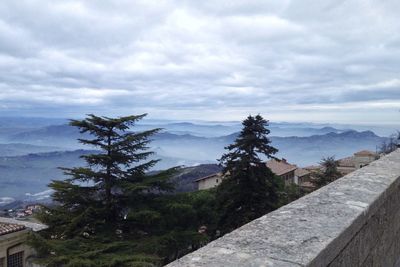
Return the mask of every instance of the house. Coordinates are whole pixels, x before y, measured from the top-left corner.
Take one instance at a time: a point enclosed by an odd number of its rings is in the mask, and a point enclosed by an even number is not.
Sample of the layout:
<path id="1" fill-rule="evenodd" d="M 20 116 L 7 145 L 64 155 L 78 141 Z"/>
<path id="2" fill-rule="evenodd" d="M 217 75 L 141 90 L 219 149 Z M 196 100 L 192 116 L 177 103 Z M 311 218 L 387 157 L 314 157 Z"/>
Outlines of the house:
<path id="1" fill-rule="evenodd" d="M 198 190 L 203 190 L 212 188 L 218 186 L 221 182 L 223 178 L 222 173 L 217 173 L 210 175 L 200 178 L 194 181 L 198 184 Z"/>
<path id="2" fill-rule="evenodd" d="M 338 166 L 337 168 L 339 172 L 343 175 L 346 175 L 356 170 L 356 168 L 354 162 L 354 157 L 352 156 L 350 157 L 346 157 L 338 160 Z"/>
<path id="3" fill-rule="evenodd" d="M 32 257 L 35 253 L 33 249 L 26 244 L 26 240 L 29 232 L 32 231 L 39 231 L 46 228 L 46 226 L 40 224 L 28 222 L 24 222 L 8 218 L 0 217 L 0 267 L 32 267 L 39 266 L 31 262 Z"/>
<path id="4" fill-rule="evenodd" d="M 365 150 L 364 150 L 354 153 L 354 164 L 357 169 L 365 166 L 379 158 L 379 156 L 375 153 L 371 151 Z"/>
<path id="5" fill-rule="evenodd" d="M 349 157 L 343 158 L 338 160 L 338 170 L 344 175 L 346 175 L 354 171 L 367 165 L 377 159 L 378 159 L 378 154 L 375 153 L 367 150 L 363 150 L 352 154 L 354 155 Z"/>
<path id="6" fill-rule="evenodd" d="M 272 159 L 266 162 L 267 167 L 271 169 L 272 172 L 283 179 L 284 179 L 286 185 L 293 183 L 297 183 L 295 174 L 295 170 L 298 169 L 296 165 L 289 164 L 285 159 L 280 160 Z M 211 175 L 200 178 L 194 181 L 198 184 L 198 190 L 203 190 L 212 188 L 218 186 L 221 182 L 224 177 L 223 177 L 222 173 L 216 173 Z"/>
<path id="7" fill-rule="evenodd" d="M 267 167 L 275 174 L 280 177 L 284 180 L 286 185 L 288 185 L 292 183 L 296 183 L 295 176 L 295 171 L 298 167 L 295 165 L 290 164 L 284 159 L 280 160 L 276 159 L 271 159 L 266 162 Z"/>
<path id="8" fill-rule="evenodd" d="M 295 183 L 299 185 L 300 185 L 306 182 L 309 182 L 311 177 L 311 172 L 303 168 L 297 168 L 295 171 Z"/>

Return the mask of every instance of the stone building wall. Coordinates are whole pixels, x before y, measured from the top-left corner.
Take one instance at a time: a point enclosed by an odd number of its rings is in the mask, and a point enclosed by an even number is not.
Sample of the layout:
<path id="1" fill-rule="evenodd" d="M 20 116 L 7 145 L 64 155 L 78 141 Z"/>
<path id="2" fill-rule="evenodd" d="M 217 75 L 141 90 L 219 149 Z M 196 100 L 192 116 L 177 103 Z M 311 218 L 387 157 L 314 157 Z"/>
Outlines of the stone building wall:
<path id="1" fill-rule="evenodd" d="M 34 253 L 33 249 L 26 244 L 27 235 L 29 230 L 27 229 L 24 230 L 0 236 L 0 262 L 0 267 L 2 262 L 7 267 L 7 250 L 9 255 L 18 253 L 22 253 L 23 257 L 23 261 L 24 267 L 29 267 L 38 266 L 30 262 L 30 258 Z"/>

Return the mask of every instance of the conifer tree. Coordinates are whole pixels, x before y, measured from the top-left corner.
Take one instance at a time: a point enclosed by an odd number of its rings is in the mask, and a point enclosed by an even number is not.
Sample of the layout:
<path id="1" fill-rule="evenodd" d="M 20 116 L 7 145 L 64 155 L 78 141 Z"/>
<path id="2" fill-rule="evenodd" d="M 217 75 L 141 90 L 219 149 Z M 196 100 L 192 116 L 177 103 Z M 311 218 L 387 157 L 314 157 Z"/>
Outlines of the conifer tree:
<path id="1" fill-rule="evenodd" d="M 223 174 L 225 177 L 220 185 L 217 189 L 217 203 L 220 214 L 219 228 L 223 233 L 228 232 L 275 209 L 278 207 L 280 199 L 280 192 L 283 188 L 283 182 L 277 177 L 272 172 L 266 165 L 264 161 L 267 158 L 272 158 L 278 150 L 270 145 L 271 142 L 267 135 L 271 132 L 267 128 L 269 122 L 258 115 L 256 116 L 250 116 L 242 122 L 243 128 L 234 143 L 225 148 L 229 151 L 221 157 L 220 163 L 223 167 Z"/>
<path id="2" fill-rule="evenodd" d="M 167 248 L 164 244 L 168 238 L 172 239 L 178 234 L 170 233 L 171 229 L 163 229 L 162 212 L 156 211 L 171 205 L 167 202 L 158 203 L 162 192 L 172 189 L 169 179 L 176 169 L 174 168 L 151 175 L 145 173 L 158 162 L 147 158 L 153 154 L 148 149 L 149 137 L 160 130 L 156 129 L 142 132 L 133 132 L 129 129 L 139 120 L 143 118 L 145 115 L 112 118 L 89 115 L 85 120 L 71 120 L 70 125 L 79 128 L 81 133 L 88 133 L 91 138 L 78 140 L 83 144 L 92 146 L 100 152 L 82 156 L 86 163 L 86 167 L 62 168 L 69 178 L 63 181 L 55 180 L 49 186 L 54 190 L 53 197 L 56 205 L 49 207 L 45 207 L 38 217 L 40 221 L 48 225 L 48 229 L 31 238 L 31 243 L 37 250 L 42 263 L 51 266 L 151 266 L 155 262 L 161 262 L 160 256 L 169 256 Z M 181 246 L 187 247 L 191 240 L 186 238 Z"/>
<path id="3" fill-rule="evenodd" d="M 317 174 L 316 178 L 317 178 L 315 182 L 318 187 L 321 187 L 326 185 L 341 177 L 342 176 L 338 170 L 338 165 L 339 165 L 338 161 L 336 161 L 334 156 L 330 156 L 330 157 L 323 158 L 320 164 L 323 168 L 322 172 Z"/>

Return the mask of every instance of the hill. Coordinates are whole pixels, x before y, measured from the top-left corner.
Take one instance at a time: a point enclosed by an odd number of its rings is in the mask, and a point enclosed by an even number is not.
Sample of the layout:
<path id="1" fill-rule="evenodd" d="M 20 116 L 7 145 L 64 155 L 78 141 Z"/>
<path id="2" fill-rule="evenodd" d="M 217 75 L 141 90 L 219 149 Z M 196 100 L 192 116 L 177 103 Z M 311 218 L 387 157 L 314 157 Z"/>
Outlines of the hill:
<path id="1" fill-rule="evenodd" d="M 60 150 L 60 148 L 59 147 L 51 146 L 40 146 L 27 144 L 19 143 L 10 143 L 6 144 L 0 144 L 0 150 L 1 156 L 19 156 L 28 154 L 33 153 L 39 153 L 55 151 Z"/>
<path id="2" fill-rule="evenodd" d="M 22 156 L 8 157 L 0 157 L 0 170 L 1 174 L 0 189 L 0 196 L 3 197 L 23 198 L 27 194 L 35 194 L 41 191 L 47 190 L 47 185 L 51 179 L 62 179 L 63 177 L 62 171 L 57 168 L 63 166 L 64 167 L 80 166 L 84 163 L 79 157 L 92 151 L 76 150 L 78 151 L 52 152 L 47 153 L 31 154 Z"/>
<path id="3" fill-rule="evenodd" d="M 46 186 L 51 179 L 63 179 L 62 173 L 57 167 L 64 167 L 79 166 L 84 163 L 79 157 L 84 154 L 94 152 L 86 150 L 74 150 L 32 154 L 12 157 L 0 157 L 0 170 L 1 174 L 0 189 L 0 197 L 21 197 L 28 193 L 33 195 L 46 190 Z M 284 157 L 289 161 L 300 166 L 316 164 L 324 157 L 334 155 L 339 158 L 351 155 L 356 151 L 366 149 L 375 151 L 376 146 L 387 139 L 378 136 L 370 131 L 359 132 L 355 131 L 348 131 L 341 133 L 332 133 L 302 137 L 271 137 L 272 145 L 279 149 L 278 157 Z M 213 163 L 225 152 L 224 147 L 233 142 L 238 133 L 219 137 L 208 138 L 189 135 L 178 135 L 170 133 L 162 133 L 154 136 L 154 140 L 151 144 L 151 149 L 157 153 L 154 158 L 162 160 L 155 166 L 154 170 L 165 169 L 174 166 L 197 166 L 202 164 Z M 182 174 L 178 184 L 182 190 L 191 190 L 191 179 L 209 173 L 203 169 L 194 167 L 192 171 L 187 170 Z M 209 169 L 214 171 L 214 166 Z"/>
<path id="4" fill-rule="evenodd" d="M 292 136 L 290 137 L 279 137 L 271 136 L 272 145 L 279 149 L 277 156 L 285 158 L 292 162 L 301 166 L 314 164 L 320 161 L 322 157 L 330 156 L 334 155 L 338 158 L 348 156 L 359 150 L 367 149 L 375 151 L 377 146 L 387 139 L 376 135 L 370 131 L 359 132 L 351 130 L 339 133 L 331 133 L 301 137 Z M 210 138 L 198 137 L 194 137 L 190 135 L 185 135 L 179 136 L 171 134 L 162 138 L 155 138 L 152 145 L 162 148 L 159 155 L 166 155 L 189 160 L 216 160 L 225 152 L 224 147 L 233 142 L 237 136 L 237 132 L 226 136 Z"/>

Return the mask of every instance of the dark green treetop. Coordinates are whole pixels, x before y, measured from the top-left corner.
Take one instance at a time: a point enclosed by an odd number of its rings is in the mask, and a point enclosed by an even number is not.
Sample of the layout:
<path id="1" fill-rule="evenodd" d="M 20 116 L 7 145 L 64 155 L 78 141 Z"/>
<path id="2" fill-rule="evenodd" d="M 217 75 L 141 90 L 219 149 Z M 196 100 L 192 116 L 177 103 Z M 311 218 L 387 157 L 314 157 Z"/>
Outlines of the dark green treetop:
<path id="1" fill-rule="evenodd" d="M 229 151 L 221 157 L 220 163 L 223 167 L 223 173 L 225 178 L 217 189 L 217 202 L 220 214 L 219 229 L 223 232 L 228 232 L 277 208 L 279 204 L 280 193 L 283 188 L 283 184 L 280 178 L 276 177 L 263 161 L 267 158 L 273 158 L 278 149 L 270 145 L 271 142 L 268 136 L 270 132 L 268 128 L 268 121 L 258 115 L 256 116 L 250 116 L 242 122 L 243 128 L 234 143 L 225 148 Z"/>
<path id="2" fill-rule="evenodd" d="M 329 157 L 323 158 L 320 164 L 323 168 L 322 172 L 318 173 L 316 177 L 315 184 L 319 187 L 325 186 L 326 185 L 341 177 L 342 176 L 340 172 L 338 171 L 338 167 L 339 163 L 338 162 L 333 155 Z"/>
<path id="3" fill-rule="evenodd" d="M 71 120 L 70 125 L 78 127 L 81 133 L 87 133 L 88 138 L 78 140 L 84 144 L 92 146 L 99 152 L 82 156 L 86 163 L 86 167 L 62 168 L 69 178 L 65 180 L 53 180 L 49 186 L 54 190 L 53 197 L 54 205 L 44 208 L 38 216 L 40 221 L 48 225 L 48 229 L 31 238 L 31 244 L 37 249 L 40 263 L 53 266 L 152 266 L 154 262 L 160 262 L 162 257 L 170 256 L 165 239 L 183 235 L 183 231 L 173 232 L 174 229 L 164 227 L 167 223 L 163 213 L 174 213 L 167 208 L 173 204 L 166 199 L 160 202 L 163 192 L 173 189 L 169 179 L 177 170 L 174 168 L 149 175 L 147 171 L 156 164 L 158 160 L 148 159 L 152 154 L 149 149 L 150 136 L 157 133 L 159 129 L 141 132 L 131 132 L 131 127 L 146 114 L 142 115 L 112 118 L 89 115 L 85 120 Z M 190 231 L 188 235 L 194 237 L 185 239 L 189 243 L 196 238 L 196 232 Z M 187 244 L 180 245 L 188 248 Z"/>

